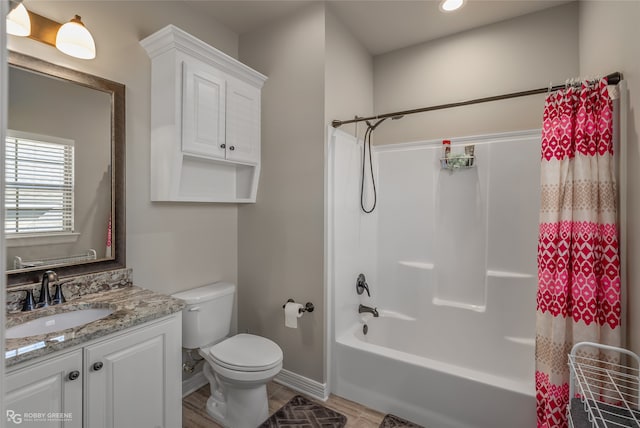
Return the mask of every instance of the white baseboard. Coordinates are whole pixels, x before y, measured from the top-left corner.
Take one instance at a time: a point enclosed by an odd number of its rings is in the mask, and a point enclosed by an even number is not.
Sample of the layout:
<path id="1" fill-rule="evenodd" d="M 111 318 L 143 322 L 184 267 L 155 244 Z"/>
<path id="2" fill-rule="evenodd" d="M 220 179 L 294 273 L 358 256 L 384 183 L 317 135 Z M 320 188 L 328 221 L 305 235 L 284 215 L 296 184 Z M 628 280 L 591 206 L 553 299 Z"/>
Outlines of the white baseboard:
<path id="1" fill-rule="evenodd" d="M 201 369 L 200 371 L 196 373 L 188 379 L 182 381 L 182 396 L 183 398 L 207 384 L 208 384 L 208 380 L 205 378 L 204 374 Z"/>
<path id="2" fill-rule="evenodd" d="M 279 374 L 275 377 L 274 381 L 287 387 L 322 401 L 326 401 L 330 395 L 326 383 L 321 383 L 285 369 L 282 369 Z"/>

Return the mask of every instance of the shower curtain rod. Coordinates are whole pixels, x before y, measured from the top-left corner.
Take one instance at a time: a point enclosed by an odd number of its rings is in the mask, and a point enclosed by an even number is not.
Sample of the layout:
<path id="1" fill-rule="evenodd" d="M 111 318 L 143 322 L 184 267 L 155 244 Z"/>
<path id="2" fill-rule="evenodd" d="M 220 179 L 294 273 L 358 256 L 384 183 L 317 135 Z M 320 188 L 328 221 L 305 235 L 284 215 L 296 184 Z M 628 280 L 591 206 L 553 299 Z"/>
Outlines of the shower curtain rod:
<path id="1" fill-rule="evenodd" d="M 341 121 L 342 120 L 333 120 L 331 125 L 335 128 L 341 127 L 341 125 L 379 119 L 390 118 L 399 118 L 402 116 L 412 114 L 444 109 L 507 99 L 544 93 L 565 88 L 565 84 L 542 88 L 488 97 L 427 107 L 389 113 L 366 117 L 356 117 L 353 119 Z M 610 85 L 617 85 L 622 79 L 622 74 L 619 72 L 615 72 L 606 76 Z"/>

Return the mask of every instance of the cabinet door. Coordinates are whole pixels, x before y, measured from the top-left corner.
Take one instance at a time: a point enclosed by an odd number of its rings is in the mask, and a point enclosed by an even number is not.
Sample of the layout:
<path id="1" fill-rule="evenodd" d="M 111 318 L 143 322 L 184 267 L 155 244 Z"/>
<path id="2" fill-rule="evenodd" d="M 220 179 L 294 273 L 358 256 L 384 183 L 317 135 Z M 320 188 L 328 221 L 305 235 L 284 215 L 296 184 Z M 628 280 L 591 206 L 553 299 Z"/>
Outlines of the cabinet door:
<path id="1" fill-rule="evenodd" d="M 7 415 L 7 427 L 15 426 L 41 428 L 82 428 L 82 351 L 78 350 L 30 366 L 10 373 L 6 376 L 6 391 L 5 402 Z"/>
<path id="2" fill-rule="evenodd" d="M 179 320 L 174 317 L 169 320 L 85 348 L 85 366 L 86 374 L 85 399 L 85 426 L 93 428 L 111 428 L 134 427 L 138 428 L 179 427 L 181 423 L 180 344 L 181 338 L 181 325 Z"/>
<path id="3" fill-rule="evenodd" d="M 229 80 L 227 87 L 227 133 L 226 138 L 227 160 L 256 164 L 260 162 L 260 89 L 235 80 Z"/>
<path id="4" fill-rule="evenodd" d="M 225 108 L 226 86 L 224 79 L 207 71 L 205 66 L 183 62 L 183 82 L 182 152 L 196 156 L 225 159 Z"/>

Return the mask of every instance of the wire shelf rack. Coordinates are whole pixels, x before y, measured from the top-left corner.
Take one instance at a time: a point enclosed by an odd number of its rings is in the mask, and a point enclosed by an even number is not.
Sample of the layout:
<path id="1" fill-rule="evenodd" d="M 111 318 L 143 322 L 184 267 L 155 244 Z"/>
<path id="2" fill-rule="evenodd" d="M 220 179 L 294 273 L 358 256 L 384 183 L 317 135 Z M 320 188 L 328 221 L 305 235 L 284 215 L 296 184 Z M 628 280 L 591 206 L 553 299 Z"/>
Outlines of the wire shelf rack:
<path id="1" fill-rule="evenodd" d="M 440 158 L 441 169 L 451 170 L 471 168 L 475 166 L 475 156 L 471 155 L 463 154 L 456 154 Z"/>
<path id="2" fill-rule="evenodd" d="M 625 349 L 588 342 L 581 342 L 574 346 L 569 356 L 570 380 L 570 400 L 567 411 L 569 426 L 573 428 L 640 428 L 640 395 L 639 391 L 640 377 L 640 358 L 634 353 Z M 606 351 L 623 354 L 626 358 L 628 364 L 617 364 L 585 356 L 588 352 L 579 352 L 584 348 L 591 347 Z"/>
<path id="3" fill-rule="evenodd" d="M 471 144 L 452 148 L 449 140 L 443 140 L 443 146 L 444 150 L 443 155 L 440 160 L 441 169 L 445 169 L 451 171 L 459 169 L 467 169 L 475 166 L 475 145 Z"/>

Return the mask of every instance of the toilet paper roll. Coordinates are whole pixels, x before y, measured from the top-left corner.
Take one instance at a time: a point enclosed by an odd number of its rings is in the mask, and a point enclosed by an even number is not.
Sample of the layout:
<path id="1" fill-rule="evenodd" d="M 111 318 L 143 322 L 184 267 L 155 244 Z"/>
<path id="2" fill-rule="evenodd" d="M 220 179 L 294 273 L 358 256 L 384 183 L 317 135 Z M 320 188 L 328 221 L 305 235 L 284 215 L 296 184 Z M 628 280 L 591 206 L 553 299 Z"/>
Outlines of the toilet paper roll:
<path id="1" fill-rule="evenodd" d="M 291 328 L 297 328 L 297 318 L 301 317 L 303 313 L 300 309 L 302 309 L 303 305 L 293 302 L 287 302 L 284 309 L 285 313 L 285 326 Z"/>

